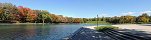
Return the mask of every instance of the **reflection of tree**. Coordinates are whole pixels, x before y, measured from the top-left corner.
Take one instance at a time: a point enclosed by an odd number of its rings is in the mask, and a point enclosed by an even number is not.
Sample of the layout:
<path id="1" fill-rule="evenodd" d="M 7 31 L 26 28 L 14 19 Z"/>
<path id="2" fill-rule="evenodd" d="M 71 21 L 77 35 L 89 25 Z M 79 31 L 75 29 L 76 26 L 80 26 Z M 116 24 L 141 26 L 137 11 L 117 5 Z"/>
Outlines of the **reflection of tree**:
<path id="1" fill-rule="evenodd" d="M 6 40 L 6 39 L 10 39 L 10 40 L 17 40 L 17 39 L 26 40 L 30 39 L 30 40 L 36 40 L 36 39 L 48 39 L 49 38 L 48 35 L 50 35 L 50 28 L 49 28 L 49 25 L 46 26 L 46 25 L 42 25 L 42 24 L 41 25 L 33 25 L 33 24 L 30 24 L 30 25 L 28 24 L 28 25 L 27 24 L 26 25 L 13 25 L 13 26 L 12 25 L 11 26 L 10 25 L 8 27 L 12 27 L 12 28 L 7 28 L 7 26 L 0 26 L 3 27 L 0 30 L 0 39 Z M 27 39 L 27 38 L 29 38 Z M 3 29 L 2 29 L 3 28 Z"/>
<path id="2" fill-rule="evenodd" d="M 0 30 L 0 39 L 2 40 L 7 40 L 5 39 L 9 40 L 7 39 L 11 40 L 22 39 L 26 39 L 24 38 L 28 35 L 24 32 L 26 32 L 26 30 L 27 29 L 23 28 L 27 26 L 19 25 L 8 25 L 3 27 L 5 28 Z M 11 27 L 9 28 L 6 27 Z M 2 38 L 3 36 L 3 39 L 1 39 Z"/>
<path id="3" fill-rule="evenodd" d="M 32 36 L 32 39 L 35 38 L 34 40 L 38 39 L 39 40 L 47 39 L 49 37 L 46 35 L 49 35 L 49 28 L 42 24 L 39 24 L 33 27 L 34 32 L 34 36 Z M 30 30 L 29 29 L 29 31 L 30 31 Z M 32 32 L 31 31 L 31 33 L 32 33 Z"/>
<path id="4" fill-rule="evenodd" d="M 36 29 L 34 25 L 12 25 L 14 26 L 10 25 L 7 27 L 12 27 L 11 28 L 0 30 L 0 40 L 2 36 L 4 39 L 4 40 L 8 39 L 11 40 L 21 39 L 26 40 L 28 37 L 29 39 L 32 38 L 37 37 L 35 35 L 36 33 L 35 32 L 36 30 L 34 29 Z M 6 28 L 7 26 L 4 27 Z M 6 31 L 3 31 L 4 30 Z M 5 37 L 6 38 L 4 38 L 4 37 Z"/>
<path id="5" fill-rule="evenodd" d="M 35 27 L 32 25 L 16 25 L 19 26 L 15 29 L 13 30 L 15 31 L 11 31 L 15 33 L 12 34 L 14 37 L 13 36 L 14 40 L 17 39 L 24 39 L 24 40 L 28 38 L 32 38 L 35 37 L 35 33 L 36 35 L 35 31 Z"/>
<path id="6" fill-rule="evenodd" d="M 34 25 L 27 25 L 25 29 L 26 31 L 25 32 L 25 36 L 29 37 L 27 38 L 35 37 L 36 31 L 35 33 L 36 30 L 34 29 L 36 29 Z"/>

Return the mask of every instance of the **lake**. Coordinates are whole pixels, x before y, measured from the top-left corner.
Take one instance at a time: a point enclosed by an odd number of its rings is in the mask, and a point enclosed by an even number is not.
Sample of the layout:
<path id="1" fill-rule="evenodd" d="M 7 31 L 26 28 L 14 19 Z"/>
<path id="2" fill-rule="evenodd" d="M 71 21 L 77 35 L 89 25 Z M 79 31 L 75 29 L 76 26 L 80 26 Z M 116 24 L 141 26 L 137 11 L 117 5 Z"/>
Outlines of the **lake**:
<path id="1" fill-rule="evenodd" d="M 94 24 L 43 24 L 45 25 L 41 24 L 0 24 L 0 40 L 60 40 L 60 39 L 69 35 L 73 33 L 78 29 L 81 27 L 86 26 L 94 26 Z"/>

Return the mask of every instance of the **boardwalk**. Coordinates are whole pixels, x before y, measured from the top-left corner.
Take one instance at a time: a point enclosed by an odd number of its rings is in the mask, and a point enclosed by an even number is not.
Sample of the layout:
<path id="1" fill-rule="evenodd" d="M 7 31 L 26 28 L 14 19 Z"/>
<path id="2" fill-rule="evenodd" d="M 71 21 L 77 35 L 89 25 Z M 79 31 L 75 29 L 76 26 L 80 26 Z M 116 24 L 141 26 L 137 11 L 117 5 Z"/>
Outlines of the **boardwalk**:
<path id="1" fill-rule="evenodd" d="M 94 30 L 87 28 L 80 28 L 80 29 L 76 31 L 72 36 L 71 34 L 68 38 L 67 36 L 68 40 L 113 40 L 113 39 L 101 32 L 98 32 Z M 64 39 L 66 39 L 65 37 Z"/>

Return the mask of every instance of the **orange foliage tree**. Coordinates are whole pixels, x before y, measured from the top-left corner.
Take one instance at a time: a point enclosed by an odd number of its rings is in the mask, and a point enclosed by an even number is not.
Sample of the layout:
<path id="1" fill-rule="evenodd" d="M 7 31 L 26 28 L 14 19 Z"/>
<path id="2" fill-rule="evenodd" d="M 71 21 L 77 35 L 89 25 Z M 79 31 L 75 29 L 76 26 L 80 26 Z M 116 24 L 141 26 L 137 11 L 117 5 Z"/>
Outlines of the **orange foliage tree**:
<path id="1" fill-rule="evenodd" d="M 18 9 L 19 13 L 19 17 L 22 21 L 23 22 L 33 22 L 35 19 L 36 21 L 37 15 L 35 12 L 36 11 L 34 11 L 29 8 L 23 7 L 24 6 L 19 6 Z"/>

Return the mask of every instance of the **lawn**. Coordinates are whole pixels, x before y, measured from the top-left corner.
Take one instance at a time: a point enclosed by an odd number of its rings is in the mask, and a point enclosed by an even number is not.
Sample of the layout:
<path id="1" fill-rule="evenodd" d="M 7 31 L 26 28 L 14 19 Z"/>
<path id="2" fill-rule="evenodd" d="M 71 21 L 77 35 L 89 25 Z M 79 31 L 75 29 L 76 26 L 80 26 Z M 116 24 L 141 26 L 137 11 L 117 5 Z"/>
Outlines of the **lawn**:
<path id="1" fill-rule="evenodd" d="M 97 21 L 88 21 L 85 23 L 92 24 L 97 24 Z M 98 21 L 98 24 L 110 24 L 110 23 L 103 21 Z"/>
<path id="2" fill-rule="evenodd" d="M 118 29 L 118 27 L 112 26 L 98 26 L 100 27 L 96 27 L 94 28 L 98 31 L 102 31 L 110 29 L 114 30 Z"/>

